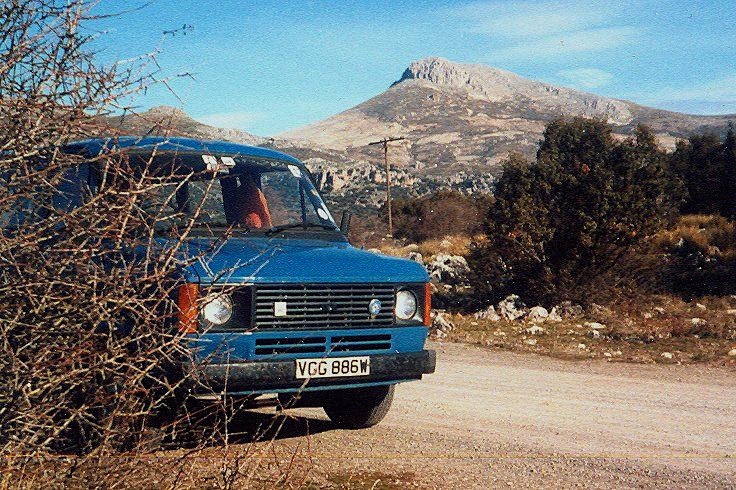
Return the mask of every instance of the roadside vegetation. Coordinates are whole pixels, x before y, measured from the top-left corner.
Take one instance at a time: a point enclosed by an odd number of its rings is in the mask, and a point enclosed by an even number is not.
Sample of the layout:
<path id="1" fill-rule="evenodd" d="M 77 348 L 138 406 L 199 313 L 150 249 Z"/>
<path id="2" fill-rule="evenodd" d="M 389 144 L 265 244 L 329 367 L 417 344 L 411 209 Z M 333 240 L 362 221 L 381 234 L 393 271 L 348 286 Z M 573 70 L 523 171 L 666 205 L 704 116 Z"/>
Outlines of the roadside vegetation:
<path id="1" fill-rule="evenodd" d="M 92 45 L 95 38 L 93 4 L 84 0 L 13 0 L 0 6 L 0 218 L 3 230 L 0 236 L 0 400 L 0 488 L 115 487 L 268 487 L 297 478 L 296 486 L 304 483 L 304 474 L 271 463 L 280 456 L 294 463 L 295 455 L 275 455 L 268 443 L 284 422 L 283 416 L 255 420 L 253 434 L 234 434 L 230 424 L 241 412 L 238 407 L 216 402 L 191 405 L 183 403 L 184 377 L 180 369 L 190 352 L 186 347 L 175 293 L 180 285 L 181 248 L 198 208 L 186 216 L 176 210 L 151 207 L 149 197 L 157 195 L 168 180 L 165 166 L 139 161 L 134 168 L 124 154 L 111 150 L 95 158 L 59 150 L 70 141 L 116 134 L 104 124 L 105 116 L 128 113 L 132 96 L 162 81 L 153 55 L 105 66 L 97 63 Z M 156 226 L 183 219 L 179 234 L 157 249 Z M 235 438 L 238 442 L 265 441 L 258 447 L 231 454 L 230 445 Z M 95 196 L 77 197 L 94 184 Z M 156 458 L 151 452 L 164 449 Z"/>
<path id="2" fill-rule="evenodd" d="M 397 212 L 403 224 L 395 239 L 374 242 L 383 252 L 424 261 L 437 286 L 436 301 L 450 325 L 438 326 L 443 336 L 482 344 L 575 357 L 605 357 L 615 360 L 682 362 L 735 358 L 736 338 L 736 233 L 735 212 L 736 139 L 732 126 L 723 137 L 699 134 L 678 143 L 674 153 L 661 150 L 649 128 L 640 125 L 630 139 L 613 138 L 612 127 L 603 121 L 576 118 L 554 121 L 547 127 L 535 162 L 511 154 L 495 187 L 495 196 L 452 196 L 451 212 L 442 213 L 448 219 L 439 226 L 426 227 L 426 216 L 438 208 L 444 197 L 440 194 L 402 203 Z M 473 314 L 498 305 L 511 295 L 518 295 L 519 304 L 541 307 L 547 311 L 565 301 L 582 307 L 582 314 L 558 323 L 535 319 L 545 334 L 530 337 L 522 320 L 474 318 Z M 592 322 L 606 325 L 594 333 L 584 324 Z M 607 311 L 603 322 L 600 313 L 589 314 L 591 306 Z M 481 209 L 485 209 L 483 221 L 476 219 Z"/>

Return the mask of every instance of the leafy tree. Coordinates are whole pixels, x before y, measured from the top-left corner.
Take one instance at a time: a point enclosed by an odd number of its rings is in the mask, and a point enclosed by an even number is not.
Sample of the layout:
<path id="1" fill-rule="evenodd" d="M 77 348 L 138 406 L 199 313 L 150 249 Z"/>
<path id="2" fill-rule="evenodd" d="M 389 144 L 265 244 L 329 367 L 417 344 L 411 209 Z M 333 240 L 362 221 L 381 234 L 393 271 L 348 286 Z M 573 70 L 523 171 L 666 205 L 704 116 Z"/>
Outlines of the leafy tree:
<path id="1" fill-rule="evenodd" d="M 736 134 L 734 130 L 734 125 L 730 121 L 722 146 L 723 171 L 724 177 L 724 189 L 720 211 L 722 215 L 729 217 L 736 217 Z"/>
<path id="2" fill-rule="evenodd" d="M 730 123 L 725 138 L 721 141 L 717 135 L 711 133 L 691 136 L 687 141 L 680 141 L 670 159 L 672 168 L 684 181 L 687 191 L 686 198 L 681 207 L 681 212 L 689 214 L 720 214 L 727 217 L 736 216 L 736 162 L 736 138 L 733 125 Z"/>
<path id="3" fill-rule="evenodd" d="M 604 121 L 576 118 L 555 120 L 546 129 L 535 162 L 528 165 L 517 156 L 511 156 L 495 189 L 496 200 L 489 212 L 485 228 L 488 241 L 471 252 L 469 261 L 475 272 L 475 291 L 482 300 L 494 299 L 511 292 L 525 295 L 527 299 L 547 303 L 566 298 L 583 300 L 588 287 L 596 276 L 613 267 L 627 251 L 644 237 L 652 233 L 675 214 L 681 191 L 671 173 L 666 156 L 658 147 L 651 131 L 643 125 L 637 128 L 634 138 L 619 142 L 614 139 L 611 126 Z"/>

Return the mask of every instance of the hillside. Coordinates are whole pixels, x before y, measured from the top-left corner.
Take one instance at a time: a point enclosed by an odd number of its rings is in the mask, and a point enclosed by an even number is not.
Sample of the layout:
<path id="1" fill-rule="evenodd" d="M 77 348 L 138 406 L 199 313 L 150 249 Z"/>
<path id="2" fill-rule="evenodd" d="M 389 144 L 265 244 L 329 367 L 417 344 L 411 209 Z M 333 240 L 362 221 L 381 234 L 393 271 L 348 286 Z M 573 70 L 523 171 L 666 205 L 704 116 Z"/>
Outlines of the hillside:
<path id="1" fill-rule="evenodd" d="M 262 145 L 266 142 L 266 138 L 256 136 L 244 131 L 235 129 L 214 127 L 196 121 L 183 111 L 174 107 L 160 106 L 141 113 L 129 113 L 124 115 L 111 117 L 107 120 L 127 134 L 143 135 L 147 134 L 158 135 L 183 136 L 211 140 L 223 140 L 250 145 Z"/>
<path id="2" fill-rule="evenodd" d="M 382 93 L 350 109 L 321 121 L 267 139 L 239 130 L 217 128 L 199 123 L 180 110 L 168 107 L 159 107 L 138 115 L 113 118 L 112 122 L 128 133 L 174 134 L 209 139 L 222 139 L 246 144 L 270 145 L 301 158 L 310 166 L 330 199 L 343 205 L 376 206 L 382 202 L 383 170 L 381 148 L 367 143 L 388 136 L 404 136 L 406 140 L 391 144 L 391 157 L 397 194 L 418 195 L 440 187 L 454 187 L 471 193 L 488 191 L 503 161 L 510 152 L 520 152 L 529 158 L 533 157 L 545 126 L 559 116 L 580 116 L 604 118 L 614 125 L 617 136 L 626 137 L 640 122 L 652 127 L 664 147 L 672 148 L 678 138 L 705 131 L 723 132 L 728 122 L 736 116 L 698 116 L 666 111 L 528 79 L 490 66 L 455 63 L 441 58 L 428 58 L 411 63 L 398 80 Z"/>
<path id="3" fill-rule="evenodd" d="M 357 106 L 322 121 L 284 133 L 280 137 L 305 145 L 312 143 L 335 150 L 366 154 L 365 146 L 369 141 L 389 135 L 400 135 L 408 139 L 396 149 L 399 164 L 412 166 L 425 176 L 446 176 L 464 170 L 474 174 L 497 170 L 499 163 L 513 150 L 532 157 L 544 128 L 549 121 L 561 116 L 581 116 L 606 118 L 621 135 L 628 135 L 639 122 L 652 126 L 663 146 L 672 147 L 677 139 L 695 132 L 710 130 L 721 133 L 731 116 L 694 116 L 645 107 L 628 101 L 608 98 L 589 93 L 530 80 L 506 71 L 482 65 L 459 64 L 440 58 L 427 58 L 410 64 L 400 79 L 384 92 Z"/>

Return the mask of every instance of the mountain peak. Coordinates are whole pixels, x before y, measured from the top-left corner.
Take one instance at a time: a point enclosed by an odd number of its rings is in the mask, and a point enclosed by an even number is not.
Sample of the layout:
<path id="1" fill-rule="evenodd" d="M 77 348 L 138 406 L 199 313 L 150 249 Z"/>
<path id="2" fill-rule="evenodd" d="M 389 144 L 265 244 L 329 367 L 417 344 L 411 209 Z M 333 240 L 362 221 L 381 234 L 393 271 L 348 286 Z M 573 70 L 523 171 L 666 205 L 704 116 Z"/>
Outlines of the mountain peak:
<path id="1" fill-rule="evenodd" d="M 440 57 L 430 57 L 411 62 L 400 78 L 394 85 L 410 80 L 424 80 L 440 87 L 448 87 L 466 90 L 472 94 L 488 100 L 500 100 L 506 98 L 540 91 L 544 84 L 527 79 L 513 73 L 486 65 L 457 63 Z"/>
<path id="2" fill-rule="evenodd" d="M 143 113 L 152 116 L 162 116 L 184 118 L 189 118 L 189 116 L 184 110 L 172 106 L 163 105 L 159 106 L 153 107 Z"/>

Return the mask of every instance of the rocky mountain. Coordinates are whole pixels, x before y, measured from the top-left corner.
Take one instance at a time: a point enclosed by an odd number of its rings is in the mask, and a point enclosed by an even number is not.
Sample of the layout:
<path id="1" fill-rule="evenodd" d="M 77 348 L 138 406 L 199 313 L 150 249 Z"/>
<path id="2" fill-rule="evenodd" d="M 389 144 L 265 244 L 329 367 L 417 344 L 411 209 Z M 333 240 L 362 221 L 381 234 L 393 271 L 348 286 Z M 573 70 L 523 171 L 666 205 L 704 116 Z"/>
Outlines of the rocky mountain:
<path id="1" fill-rule="evenodd" d="M 651 126 L 665 147 L 672 147 L 676 139 L 707 130 L 721 132 L 733 116 L 694 116 L 645 107 L 628 101 L 608 98 L 585 92 L 527 79 L 510 72 L 482 65 L 459 64 L 440 58 L 427 58 L 410 64 L 399 80 L 383 93 L 353 108 L 324 120 L 280 135 L 303 146 L 315 144 L 334 150 L 370 155 L 364 146 L 370 141 L 387 136 L 403 136 L 408 138 L 395 149 L 398 164 L 415 168 L 421 176 L 448 176 L 462 170 L 475 174 L 495 171 L 511 150 L 533 157 L 546 123 L 560 116 L 581 116 L 605 118 L 615 127 L 618 134 L 628 135 L 640 122 Z"/>
<path id="2" fill-rule="evenodd" d="M 470 193 L 488 191 L 503 161 L 510 152 L 520 152 L 532 159 L 544 129 L 551 120 L 561 116 L 581 116 L 605 118 L 614 126 L 617 136 L 626 137 L 640 122 L 652 127 L 664 147 L 671 148 L 678 138 L 705 131 L 723 132 L 729 120 L 736 120 L 736 116 L 695 116 L 646 107 L 629 101 L 614 99 L 532 80 L 490 66 L 456 63 L 440 58 L 429 58 L 411 63 L 400 78 L 382 93 L 348 110 L 318 122 L 266 139 L 242 131 L 216 128 L 199 123 L 177 109 L 164 107 L 121 119 L 120 126 L 128 132 L 159 132 L 167 127 L 171 133 L 211 139 L 223 139 L 247 144 L 270 145 L 299 157 L 313 170 L 316 178 L 333 201 L 357 206 L 375 206 L 382 202 L 384 179 L 381 148 L 367 143 L 389 136 L 400 136 L 407 139 L 390 144 L 390 155 L 397 195 L 418 195 L 440 187 L 454 187 Z"/>
<path id="3" fill-rule="evenodd" d="M 178 108 L 166 106 L 160 106 L 141 113 L 129 113 L 108 118 L 108 122 L 117 127 L 127 134 L 144 135 L 148 134 L 190 137 L 211 140 L 223 140 L 250 145 L 262 145 L 267 142 L 266 138 L 256 136 L 241 130 L 225 128 L 219 128 L 200 123 Z"/>

